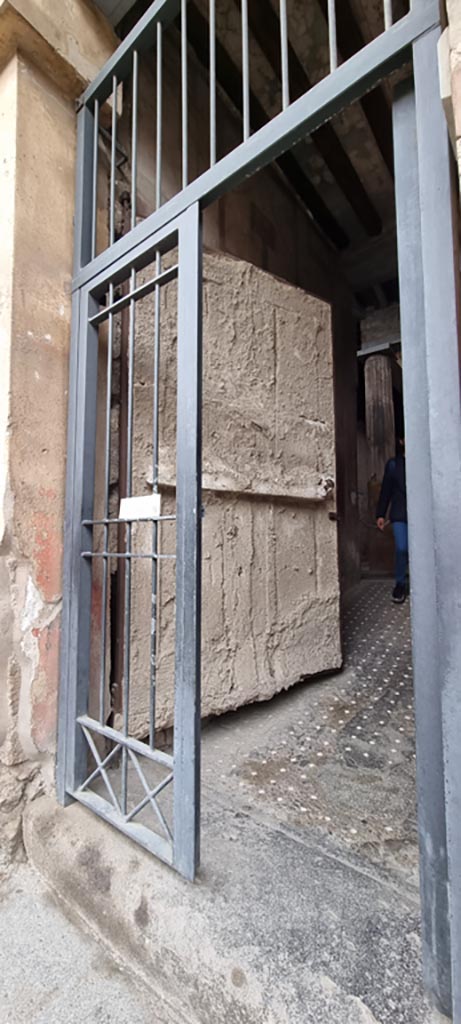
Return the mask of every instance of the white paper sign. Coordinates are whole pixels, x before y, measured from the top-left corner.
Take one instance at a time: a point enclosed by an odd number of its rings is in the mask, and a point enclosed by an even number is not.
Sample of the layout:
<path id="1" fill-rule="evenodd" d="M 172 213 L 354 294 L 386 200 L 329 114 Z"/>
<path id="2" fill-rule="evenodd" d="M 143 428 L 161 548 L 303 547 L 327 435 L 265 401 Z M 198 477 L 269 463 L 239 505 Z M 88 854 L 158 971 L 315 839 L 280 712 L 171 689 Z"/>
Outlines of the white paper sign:
<path id="1" fill-rule="evenodd" d="M 121 500 L 120 506 L 119 519 L 127 521 L 134 521 L 144 519 L 153 519 L 160 516 L 161 501 L 160 494 L 155 493 L 148 495 L 127 497 Z"/>

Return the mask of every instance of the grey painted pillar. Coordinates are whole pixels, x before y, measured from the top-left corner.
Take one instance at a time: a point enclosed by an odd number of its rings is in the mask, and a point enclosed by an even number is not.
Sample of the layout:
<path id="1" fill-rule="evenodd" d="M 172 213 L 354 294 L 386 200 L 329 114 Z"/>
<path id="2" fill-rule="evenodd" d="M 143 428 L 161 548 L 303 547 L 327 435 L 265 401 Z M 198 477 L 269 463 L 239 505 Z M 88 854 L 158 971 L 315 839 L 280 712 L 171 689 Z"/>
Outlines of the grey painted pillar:
<path id="1" fill-rule="evenodd" d="M 452 961 L 453 1024 L 461 1024 L 461 538 L 460 521 L 461 499 L 461 415 L 458 310 L 459 267 L 455 245 L 456 231 L 448 133 L 440 95 L 437 50 L 438 28 L 423 36 L 414 46 L 414 55 L 423 273 L 429 420 L 436 572 L 438 644 L 438 657 L 441 682 L 448 862 L 448 883 Z"/>
<path id="2" fill-rule="evenodd" d="M 432 473 L 422 251 L 415 94 L 412 79 L 402 84 L 396 91 L 393 110 L 397 225 L 402 342 L 411 582 L 411 602 L 417 757 L 417 781 L 422 923 L 423 961 L 425 983 L 440 1008 L 449 1011 L 451 1003 L 450 950 L 448 911 L 448 880 L 442 734 L 441 679 L 438 643 L 434 510 L 432 498 Z"/>
<path id="3" fill-rule="evenodd" d="M 201 722 L 200 686 L 201 650 L 201 546 L 202 504 L 201 500 L 202 420 L 202 248 L 201 215 L 199 204 L 194 204 L 182 217 L 180 222 L 179 253 L 177 389 L 176 517 L 176 627 L 175 660 L 174 769 L 174 867 L 189 880 L 194 880 L 200 857 L 200 744 Z"/>

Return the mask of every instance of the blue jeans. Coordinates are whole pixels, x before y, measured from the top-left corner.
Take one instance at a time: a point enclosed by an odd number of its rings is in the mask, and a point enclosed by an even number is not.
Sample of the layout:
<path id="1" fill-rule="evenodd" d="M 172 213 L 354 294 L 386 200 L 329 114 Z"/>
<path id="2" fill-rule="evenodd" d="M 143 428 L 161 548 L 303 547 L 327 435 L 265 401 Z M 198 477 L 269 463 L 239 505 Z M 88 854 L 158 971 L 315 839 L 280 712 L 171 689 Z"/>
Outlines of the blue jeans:
<path id="1" fill-rule="evenodd" d="M 408 562 L 408 525 L 404 522 L 392 522 L 395 545 L 395 579 L 397 584 L 405 585 Z"/>

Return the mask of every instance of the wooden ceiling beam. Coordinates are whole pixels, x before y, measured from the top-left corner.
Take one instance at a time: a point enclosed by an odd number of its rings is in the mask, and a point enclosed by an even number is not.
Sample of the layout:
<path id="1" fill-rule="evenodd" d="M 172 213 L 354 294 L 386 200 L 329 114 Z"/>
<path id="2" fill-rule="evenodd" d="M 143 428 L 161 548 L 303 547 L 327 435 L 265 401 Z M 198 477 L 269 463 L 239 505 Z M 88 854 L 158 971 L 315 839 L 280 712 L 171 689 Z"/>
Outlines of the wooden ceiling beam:
<path id="1" fill-rule="evenodd" d="M 339 250 L 345 249 L 349 243 L 349 238 L 299 164 L 293 153 L 287 152 L 275 161 L 285 178 L 312 216 L 315 222 L 333 245 Z M 240 69 L 236 66 L 221 42 L 216 40 L 217 81 L 220 88 L 240 116 L 243 112 L 242 95 L 242 78 Z M 188 40 L 202 66 L 208 70 L 209 50 L 209 25 L 193 1 L 188 4 Z M 269 119 L 259 99 L 251 91 L 250 98 L 250 119 L 252 130 L 259 130 Z"/>
<path id="2" fill-rule="evenodd" d="M 361 106 L 383 159 L 392 177 L 394 172 L 392 118 L 385 92 L 381 85 L 362 97 Z M 347 60 L 366 45 L 364 38 L 356 20 L 349 0 L 341 0 L 336 5 L 337 34 L 338 48 L 343 59 Z M 328 24 L 328 0 L 317 0 L 325 18 Z"/>

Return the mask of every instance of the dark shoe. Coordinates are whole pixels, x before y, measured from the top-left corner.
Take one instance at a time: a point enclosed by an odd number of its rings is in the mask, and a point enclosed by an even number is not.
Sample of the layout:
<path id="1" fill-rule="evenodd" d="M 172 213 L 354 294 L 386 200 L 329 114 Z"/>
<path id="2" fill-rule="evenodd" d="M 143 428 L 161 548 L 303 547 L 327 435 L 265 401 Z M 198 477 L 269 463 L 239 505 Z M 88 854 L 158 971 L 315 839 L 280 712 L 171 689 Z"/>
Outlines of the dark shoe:
<path id="1" fill-rule="evenodd" d="M 394 603 L 401 604 L 405 602 L 406 596 L 406 588 L 404 584 L 398 583 L 395 587 L 392 593 L 392 599 Z"/>

